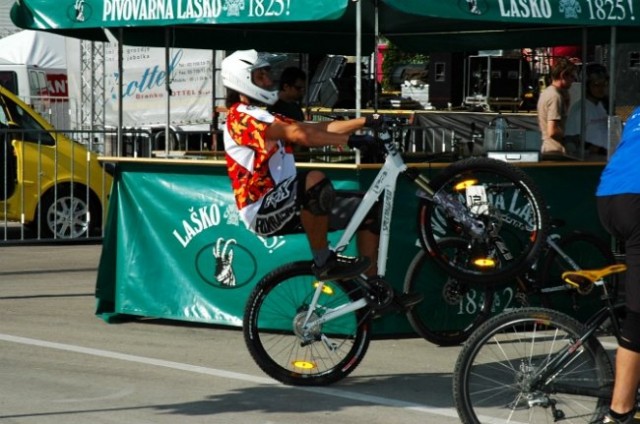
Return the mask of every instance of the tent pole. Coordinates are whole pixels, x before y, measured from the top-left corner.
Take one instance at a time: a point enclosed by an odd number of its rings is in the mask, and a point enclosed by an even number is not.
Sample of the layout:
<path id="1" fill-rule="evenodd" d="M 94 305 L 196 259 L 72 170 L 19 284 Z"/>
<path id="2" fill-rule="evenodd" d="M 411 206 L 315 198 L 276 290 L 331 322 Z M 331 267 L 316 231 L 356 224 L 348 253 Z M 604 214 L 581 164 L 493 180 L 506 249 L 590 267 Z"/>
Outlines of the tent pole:
<path id="1" fill-rule="evenodd" d="M 361 91 L 362 83 L 362 51 L 361 47 L 362 31 L 362 1 L 358 0 L 356 3 L 356 82 L 355 93 L 356 113 L 356 117 L 361 117 L 361 101 L 362 95 Z"/>
<path id="2" fill-rule="evenodd" d="M 171 138 L 170 133 L 170 101 L 171 96 L 170 77 L 170 71 L 169 67 L 170 59 L 170 50 L 169 46 L 170 36 L 169 29 L 167 26 L 165 29 L 165 74 L 166 108 L 166 113 L 165 142 L 165 153 L 168 158 L 170 150 L 170 142 Z"/>
<path id="3" fill-rule="evenodd" d="M 123 156 L 123 29 L 119 27 L 118 32 L 117 67 L 118 65 L 118 119 L 117 142 L 117 156 Z"/>
<path id="4" fill-rule="evenodd" d="M 377 0 L 374 3 L 374 41 L 373 70 L 373 95 L 374 103 L 373 101 L 374 112 L 377 112 L 379 99 L 378 96 L 378 66 L 379 62 L 378 51 L 378 46 L 382 43 L 380 43 L 379 20 L 379 5 Z"/>
<path id="5" fill-rule="evenodd" d="M 614 76 L 616 71 L 615 66 L 617 58 L 616 55 L 617 31 L 617 27 L 613 26 L 612 25 L 611 29 L 609 53 L 609 75 Z M 612 115 L 615 102 L 615 84 L 609 84 L 609 114 Z"/>
<path id="6" fill-rule="evenodd" d="M 584 160 L 586 155 L 585 148 L 586 126 L 586 108 L 587 78 L 586 65 L 588 37 L 587 36 L 587 27 L 582 27 L 582 49 L 581 60 L 582 64 L 581 71 L 581 95 L 580 128 L 579 155 L 580 159 Z"/>
<path id="7" fill-rule="evenodd" d="M 361 67 L 362 51 L 361 47 L 362 29 L 362 0 L 356 0 L 356 76 L 355 99 L 356 106 L 355 113 L 356 118 L 361 117 L 361 88 L 362 82 Z M 361 158 L 360 151 L 356 149 L 356 164 L 361 164 Z"/>
<path id="8" fill-rule="evenodd" d="M 616 73 L 616 67 L 617 56 L 616 52 L 617 46 L 617 27 L 613 26 L 611 28 L 609 52 L 609 70 L 610 82 L 609 87 L 608 124 L 607 147 L 607 157 L 610 158 L 613 152 L 612 149 L 614 140 L 612 140 L 612 127 L 617 126 L 618 119 L 615 115 L 615 86 L 614 82 Z M 617 143 L 620 140 L 616 140 Z"/>

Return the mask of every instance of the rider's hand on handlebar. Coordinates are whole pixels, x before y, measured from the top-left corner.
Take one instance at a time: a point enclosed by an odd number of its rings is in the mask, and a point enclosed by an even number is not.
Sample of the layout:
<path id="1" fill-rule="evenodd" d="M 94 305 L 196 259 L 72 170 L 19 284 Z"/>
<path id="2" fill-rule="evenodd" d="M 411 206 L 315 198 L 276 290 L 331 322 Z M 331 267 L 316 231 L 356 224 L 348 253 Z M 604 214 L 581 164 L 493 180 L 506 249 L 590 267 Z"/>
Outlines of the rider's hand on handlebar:
<path id="1" fill-rule="evenodd" d="M 348 140 L 348 146 L 353 149 L 354 148 L 359 149 L 361 156 L 361 163 L 375 163 L 384 162 L 383 150 L 384 148 L 377 138 L 371 135 L 360 135 L 352 134 Z"/>
<path id="2" fill-rule="evenodd" d="M 349 147 L 353 149 L 355 148 L 360 150 L 361 154 L 365 156 L 375 150 L 375 138 L 370 135 L 365 135 L 354 134 L 350 135 L 347 143 Z"/>
<path id="3" fill-rule="evenodd" d="M 386 122 L 385 116 L 381 114 L 375 113 L 370 115 L 366 116 L 365 121 L 365 127 L 370 128 L 376 131 L 380 130 L 382 127 Z"/>

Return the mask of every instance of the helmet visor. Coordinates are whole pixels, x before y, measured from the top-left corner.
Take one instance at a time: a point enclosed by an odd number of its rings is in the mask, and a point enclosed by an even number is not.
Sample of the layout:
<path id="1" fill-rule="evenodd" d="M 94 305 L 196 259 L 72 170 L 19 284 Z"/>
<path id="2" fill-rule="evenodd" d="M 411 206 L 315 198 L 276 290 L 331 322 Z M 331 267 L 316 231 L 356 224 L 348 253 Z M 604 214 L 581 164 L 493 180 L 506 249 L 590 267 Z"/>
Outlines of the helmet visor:
<path id="1" fill-rule="evenodd" d="M 287 56 L 283 54 L 275 54 L 263 52 L 259 52 L 257 59 L 254 65 L 249 69 L 252 71 L 258 69 L 264 68 L 271 67 L 287 60 Z"/>

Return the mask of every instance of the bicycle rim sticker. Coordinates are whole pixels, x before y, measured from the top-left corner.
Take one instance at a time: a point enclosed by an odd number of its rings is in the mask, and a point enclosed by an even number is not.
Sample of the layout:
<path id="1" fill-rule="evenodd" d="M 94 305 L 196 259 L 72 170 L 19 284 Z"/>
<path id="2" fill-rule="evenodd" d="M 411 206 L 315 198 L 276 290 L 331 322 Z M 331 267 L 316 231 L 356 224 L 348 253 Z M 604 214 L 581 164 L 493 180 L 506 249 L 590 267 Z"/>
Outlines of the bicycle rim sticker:
<path id="1" fill-rule="evenodd" d="M 472 212 L 477 215 L 487 215 L 489 212 L 489 205 L 486 191 L 484 186 L 480 185 L 471 185 L 466 188 L 466 199 L 467 205 Z"/>

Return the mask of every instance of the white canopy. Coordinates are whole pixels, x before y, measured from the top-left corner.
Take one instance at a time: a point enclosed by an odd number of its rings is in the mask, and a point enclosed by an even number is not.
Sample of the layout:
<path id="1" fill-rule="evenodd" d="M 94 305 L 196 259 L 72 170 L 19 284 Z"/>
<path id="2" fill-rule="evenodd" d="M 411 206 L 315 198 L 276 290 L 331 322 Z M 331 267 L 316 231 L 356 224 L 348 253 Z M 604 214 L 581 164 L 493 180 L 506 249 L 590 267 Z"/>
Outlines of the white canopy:
<path id="1" fill-rule="evenodd" d="M 5 60 L 17 64 L 34 65 L 42 68 L 59 69 L 65 69 L 67 65 L 66 60 L 66 53 L 65 38 L 59 35 L 50 33 L 46 33 L 39 31 L 25 30 L 0 39 L 0 60 Z"/>

